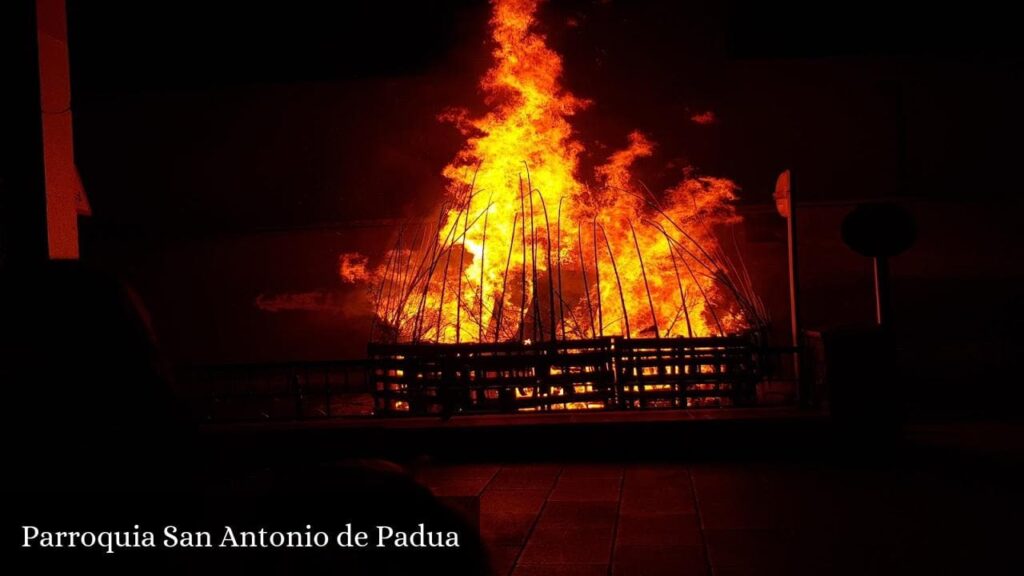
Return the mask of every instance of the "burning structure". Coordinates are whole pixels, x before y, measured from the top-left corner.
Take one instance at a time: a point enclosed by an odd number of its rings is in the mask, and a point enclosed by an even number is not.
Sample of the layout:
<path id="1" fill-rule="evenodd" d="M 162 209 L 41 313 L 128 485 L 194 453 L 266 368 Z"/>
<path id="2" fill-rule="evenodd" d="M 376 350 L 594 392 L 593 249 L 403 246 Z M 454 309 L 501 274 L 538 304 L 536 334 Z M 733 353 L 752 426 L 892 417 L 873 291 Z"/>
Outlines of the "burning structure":
<path id="1" fill-rule="evenodd" d="M 661 379 L 649 387 L 639 381 L 637 390 L 653 394 L 672 389 L 670 405 L 679 406 L 689 386 L 709 384 L 703 375 L 718 374 L 711 385 L 718 398 L 720 375 L 740 371 L 749 380 L 751 363 L 733 358 L 737 335 L 762 328 L 767 320 L 741 260 L 724 251 L 717 236 L 739 220 L 734 208 L 736 185 L 726 178 L 703 176 L 687 167 L 676 185 L 660 194 L 650 190 L 632 173 L 636 160 L 652 155 L 654 143 L 638 130 L 628 135 L 628 147 L 613 153 L 589 175 L 581 174 L 582 143 L 574 137 L 570 118 L 589 103 L 561 85 L 562 60 L 536 29 L 538 0 L 494 0 L 490 22 L 494 61 L 480 83 L 489 110 L 478 118 L 457 110 L 442 115 L 466 135 L 465 146 L 443 171 L 450 185 L 435 222 L 406 224 L 374 276 L 375 321 L 370 355 L 384 363 L 377 369 L 378 410 L 414 410 L 406 396 L 427 381 L 451 388 L 457 380 L 474 389 L 465 402 L 478 407 L 492 400 L 509 410 L 508 399 L 586 396 L 558 407 L 580 408 L 630 405 L 621 380 L 653 376 Z M 648 361 L 631 364 L 620 352 L 647 347 Z M 443 411 L 442 403 L 431 401 L 426 411 Z M 479 366 L 468 360 L 481 355 L 491 359 Z M 474 382 L 501 380 L 478 390 Z M 440 399 L 439 387 L 425 393 Z"/>
<path id="2" fill-rule="evenodd" d="M 720 247 L 715 230 L 738 221 L 732 204 L 736 187 L 729 179 L 697 175 L 692 169 L 685 170 L 679 183 L 662 194 L 651 193 L 631 172 L 635 160 L 652 154 L 654 144 L 640 132 L 630 133 L 628 147 L 614 153 L 585 180 L 580 174 L 579 158 L 584 146 L 574 138 L 569 118 L 589 103 L 568 92 L 561 84 L 562 61 L 535 29 L 537 0 L 495 0 L 491 22 L 494 63 L 480 83 L 491 111 L 476 119 L 459 110 L 445 114 L 467 135 L 466 145 L 443 172 L 451 184 L 435 224 L 406 225 L 377 273 L 375 293 L 376 323 L 372 339 L 380 342 L 445 343 L 562 340 L 612 336 L 689 337 L 722 336 L 762 325 L 765 316 L 745 274 Z"/>

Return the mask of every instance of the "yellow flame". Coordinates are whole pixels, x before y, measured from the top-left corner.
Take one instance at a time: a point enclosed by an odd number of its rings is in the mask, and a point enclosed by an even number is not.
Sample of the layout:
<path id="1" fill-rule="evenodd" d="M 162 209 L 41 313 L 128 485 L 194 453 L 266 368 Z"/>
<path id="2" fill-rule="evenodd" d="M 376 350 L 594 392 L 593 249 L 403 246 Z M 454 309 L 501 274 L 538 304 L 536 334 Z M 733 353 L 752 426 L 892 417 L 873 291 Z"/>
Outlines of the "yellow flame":
<path id="1" fill-rule="evenodd" d="M 417 273 L 396 274 L 395 253 L 381 275 L 389 285 L 387 299 L 382 285 L 377 301 L 378 316 L 391 328 L 394 340 L 464 342 L 567 338 L 614 335 L 705 336 L 742 328 L 743 320 L 738 313 L 715 312 L 723 296 L 712 263 L 718 247 L 712 226 L 737 220 L 732 204 L 736 187 L 729 179 L 685 176 L 658 201 L 638 185 L 631 172 L 635 160 L 652 154 L 654 145 L 640 131 L 630 134 L 628 147 L 611 155 L 593 174 L 593 190 L 578 179 L 581 144 L 574 137 L 569 119 L 588 103 L 568 92 L 561 84 L 562 60 L 535 29 L 538 0 L 494 0 L 490 26 L 494 43 L 493 64 L 480 82 L 490 111 L 478 118 L 456 117 L 467 139 L 464 147 L 442 173 L 449 179 L 448 208 L 431 249 L 420 258 Z M 392 299 L 393 290 L 404 296 Z"/>

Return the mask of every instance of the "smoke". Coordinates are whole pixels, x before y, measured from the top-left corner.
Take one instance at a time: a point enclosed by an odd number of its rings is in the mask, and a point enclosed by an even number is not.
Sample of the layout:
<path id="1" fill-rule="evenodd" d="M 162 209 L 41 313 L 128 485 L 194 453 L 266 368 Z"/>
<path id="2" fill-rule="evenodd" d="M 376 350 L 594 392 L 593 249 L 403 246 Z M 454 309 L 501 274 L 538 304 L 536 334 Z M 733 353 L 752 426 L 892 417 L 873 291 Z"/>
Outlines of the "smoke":
<path id="1" fill-rule="evenodd" d="M 711 125 L 717 123 L 718 119 L 713 111 L 708 110 L 708 111 L 697 113 L 691 116 L 690 120 L 696 124 L 701 125 Z"/>

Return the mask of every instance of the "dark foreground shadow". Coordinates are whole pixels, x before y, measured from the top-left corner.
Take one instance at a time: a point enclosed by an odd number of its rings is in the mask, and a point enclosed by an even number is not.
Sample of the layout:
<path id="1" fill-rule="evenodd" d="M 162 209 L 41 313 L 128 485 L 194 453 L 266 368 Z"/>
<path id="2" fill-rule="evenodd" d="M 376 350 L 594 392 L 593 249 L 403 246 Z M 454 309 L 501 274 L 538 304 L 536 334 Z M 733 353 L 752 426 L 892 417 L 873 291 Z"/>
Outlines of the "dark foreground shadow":
<path id="1" fill-rule="evenodd" d="M 113 278 L 66 261 L 29 270 L 5 271 L 0 283 L 0 378 L 5 392 L 5 539 L 12 560 L 38 574 L 95 571 L 106 574 L 403 574 L 443 571 L 450 574 L 485 574 L 486 562 L 475 526 L 447 508 L 399 468 L 380 462 L 338 460 L 342 465 L 296 457 L 283 466 L 256 459 L 223 467 L 211 463 L 179 403 L 140 301 Z"/>

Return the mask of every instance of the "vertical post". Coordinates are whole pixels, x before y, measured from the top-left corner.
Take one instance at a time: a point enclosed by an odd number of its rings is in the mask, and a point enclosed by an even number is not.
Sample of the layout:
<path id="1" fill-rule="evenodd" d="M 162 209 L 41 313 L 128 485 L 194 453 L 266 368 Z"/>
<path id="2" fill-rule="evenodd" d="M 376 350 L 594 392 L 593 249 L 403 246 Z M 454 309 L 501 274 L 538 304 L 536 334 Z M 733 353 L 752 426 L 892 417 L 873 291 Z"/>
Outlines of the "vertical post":
<path id="1" fill-rule="evenodd" d="M 794 199 L 790 191 L 790 208 L 787 220 L 788 268 L 790 295 L 790 317 L 793 352 L 792 358 L 794 375 L 797 385 L 797 400 L 803 406 L 808 399 L 801 373 L 801 361 L 800 348 L 801 344 L 799 314 L 798 252 L 796 234 L 796 226 L 797 220 Z"/>
<path id="2" fill-rule="evenodd" d="M 799 278 L 796 204 L 793 189 L 791 171 L 786 169 L 778 178 L 776 184 L 775 197 L 778 210 L 787 222 L 788 272 L 790 295 L 790 312 L 791 334 L 793 350 L 792 358 L 797 400 L 801 406 L 807 406 L 809 402 L 809 392 L 806 388 L 807 384 L 801 376 L 801 356 L 800 351 L 801 345 L 799 299 Z"/>
<path id="3" fill-rule="evenodd" d="M 884 256 L 877 256 L 873 258 L 874 279 L 874 283 L 876 306 L 876 319 L 878 327 L 883 327 L 887 326 L 890 319 L 889 271 L 888 257 Z"/>

